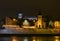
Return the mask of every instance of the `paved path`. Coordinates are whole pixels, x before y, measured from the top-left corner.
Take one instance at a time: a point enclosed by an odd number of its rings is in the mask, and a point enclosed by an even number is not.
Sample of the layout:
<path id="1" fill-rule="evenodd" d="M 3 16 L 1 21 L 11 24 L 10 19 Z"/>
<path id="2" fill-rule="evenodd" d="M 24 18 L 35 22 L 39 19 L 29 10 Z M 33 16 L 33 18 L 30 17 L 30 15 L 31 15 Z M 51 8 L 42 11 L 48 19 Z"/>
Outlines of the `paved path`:
<path id="1" fill-rule="evenodd" d="M 60 34 L 60 29 L 27 29 L 21 28 L 19 29 L 8 29 L 0 30 L 0 34 Z"/>

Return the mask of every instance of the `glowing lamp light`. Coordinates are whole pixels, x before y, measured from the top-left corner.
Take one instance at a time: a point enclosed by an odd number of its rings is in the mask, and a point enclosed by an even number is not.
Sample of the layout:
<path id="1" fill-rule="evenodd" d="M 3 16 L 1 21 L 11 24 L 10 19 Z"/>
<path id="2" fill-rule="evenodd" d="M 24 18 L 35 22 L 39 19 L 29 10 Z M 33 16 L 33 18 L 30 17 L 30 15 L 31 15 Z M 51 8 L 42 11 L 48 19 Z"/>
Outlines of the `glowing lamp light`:
<path id="1" fill-rule="evenodd" d="M 28 38 L 26 36 L 23 41 L 28 41 Z"/>
<path id="2" fill-rule="evenodd" d="M 16 19 L 13 19 L 13 21 L 16 21 Z"/>
<path id="3" fill-rule="evenodd" d="M 60 27 L 60 21 L 55 21 L 54 23 L 55 27 Z"/>
<path id="4" fill-rule="evenodd" d="M 36 41 L 35 38 L 36 37 L 33 37 L 33 41 Z"/>
<path id="5" fill-rule="evenodd" d="M 13 37 L 12 41 L 17 41 L 19 40 L 15 37 Z"/>
<path id="6" fill-rule="evenodd" d="M 29 22 L 26 20 L 24 20 L 23 25 L 29 25 Z"/>

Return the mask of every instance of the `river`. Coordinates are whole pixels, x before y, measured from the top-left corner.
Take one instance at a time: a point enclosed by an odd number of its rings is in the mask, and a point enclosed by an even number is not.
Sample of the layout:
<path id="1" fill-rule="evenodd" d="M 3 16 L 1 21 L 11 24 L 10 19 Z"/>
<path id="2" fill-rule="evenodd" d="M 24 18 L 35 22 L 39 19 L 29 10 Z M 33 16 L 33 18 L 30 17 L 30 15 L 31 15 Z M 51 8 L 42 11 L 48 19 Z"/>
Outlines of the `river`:
<path id="1" fill-rule="evenodd" d="M 60 41 L 60 36 L 30 36 L 32 37 L 25 36 L 21 37 L 23 36 L 19 37 L 21 36 L 12 36 L 8 37 L 4 36 L 6 37 L 0 37 L 0 41 Z"/>

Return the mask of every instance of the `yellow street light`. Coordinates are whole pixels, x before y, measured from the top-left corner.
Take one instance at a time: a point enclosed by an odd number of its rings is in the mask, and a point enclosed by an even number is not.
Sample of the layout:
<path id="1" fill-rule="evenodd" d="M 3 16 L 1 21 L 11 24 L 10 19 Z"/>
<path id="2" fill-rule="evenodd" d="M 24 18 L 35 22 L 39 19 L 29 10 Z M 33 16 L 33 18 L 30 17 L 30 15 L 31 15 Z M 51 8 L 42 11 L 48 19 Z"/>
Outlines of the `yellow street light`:
<path id="1" fill-rule="evenodd" d="M 13 21 L 18 21 L 15 19 L 13 19 Z"/>

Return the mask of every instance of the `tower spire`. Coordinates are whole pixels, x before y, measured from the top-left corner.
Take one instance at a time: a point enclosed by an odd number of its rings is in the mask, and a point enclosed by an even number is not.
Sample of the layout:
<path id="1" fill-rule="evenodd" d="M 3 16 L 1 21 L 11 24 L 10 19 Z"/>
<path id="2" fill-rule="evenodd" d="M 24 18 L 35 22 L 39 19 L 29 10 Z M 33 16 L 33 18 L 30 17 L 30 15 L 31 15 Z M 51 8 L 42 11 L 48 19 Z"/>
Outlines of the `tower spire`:
<path id="1" fill-rule="evenodd" d="M 38 15 L 42 15 L 42 12 L 40 11 L 38 11 Z"/>

